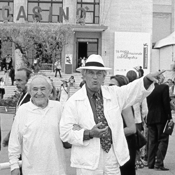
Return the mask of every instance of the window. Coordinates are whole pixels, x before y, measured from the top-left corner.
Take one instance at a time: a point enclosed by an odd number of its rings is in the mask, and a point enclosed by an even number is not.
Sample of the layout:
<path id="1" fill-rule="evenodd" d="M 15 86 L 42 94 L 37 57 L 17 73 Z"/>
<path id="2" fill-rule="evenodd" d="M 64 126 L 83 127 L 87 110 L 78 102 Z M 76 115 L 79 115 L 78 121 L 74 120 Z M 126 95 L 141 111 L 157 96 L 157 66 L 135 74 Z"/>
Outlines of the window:
<path id="1" fill-rule="evenodd" d="M 5 6 L 10 6 L 11 7 L 11 11 L 10 11 L 6 9 L 5 12 L 5 16 L 10 16 L 8 15 L 13 14 L 13 0 L 0 0 L 0 22 L 3 22 L 4 21 L 2 17 L 2 8 Z"/>
<path id="2" fill-rule="evenodd" d="M 100 10 L 99 12 L 100 6 L 100 0 L 77 0 L 77 8 L 84 8 L 86 12 L 86 16 L 85 21 L 86 24 L 99 24 L 99 18 Z M 80 15 L 80 19 L 82 16 L 82 12 Z"/>
<path id="3" fill-rule="evenodd" d="M 28 0 L 28 20 L 29 22 L 33 22 L 33 8 L 37 6 L 41 8 L 42 10 L 42 12 L 40 12 L 42 18 L 40 22 L 41 22 L 45 23 L 50 21 L 51 22 L 58 22 L 59 20 L 59 8 L 62 7 L 63 7 L 63 0 Z M 36 11 L 38 12 L 37 9 Z M 53 15 L 50 15 L 51 14 Z"/>

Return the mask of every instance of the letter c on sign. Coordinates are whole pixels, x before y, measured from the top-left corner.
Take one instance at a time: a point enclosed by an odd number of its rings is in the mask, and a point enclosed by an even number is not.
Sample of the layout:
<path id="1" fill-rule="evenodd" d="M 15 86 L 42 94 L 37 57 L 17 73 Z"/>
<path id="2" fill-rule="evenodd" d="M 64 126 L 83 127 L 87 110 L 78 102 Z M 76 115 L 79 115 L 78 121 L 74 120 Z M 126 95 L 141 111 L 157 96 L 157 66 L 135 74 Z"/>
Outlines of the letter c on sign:
<path id="1" fill-rule="evenodd" d="M 3 6 L 2 9 L 2 16 L 3 20 L 5 20 L 10 21 L 12 17 L 10 14 L 7 18 L 5 15 L 5 10 L 7 10 L 11 11 L 11 7 L 9 6 Z"/>

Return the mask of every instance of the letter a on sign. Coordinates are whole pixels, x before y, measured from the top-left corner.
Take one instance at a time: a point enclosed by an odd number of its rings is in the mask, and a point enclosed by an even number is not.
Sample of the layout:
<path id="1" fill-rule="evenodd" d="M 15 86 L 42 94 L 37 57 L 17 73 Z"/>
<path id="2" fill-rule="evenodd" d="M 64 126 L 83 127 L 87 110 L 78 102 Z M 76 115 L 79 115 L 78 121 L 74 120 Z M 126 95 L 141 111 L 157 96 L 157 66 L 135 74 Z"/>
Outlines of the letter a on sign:
<path id="1" fill-rule="evenodd" d="M 20 18 L 24 18 L 25 21 L 27 21 L 27 19 L 25 11 L 23 6 L 20 6 L 19 12 L 17 18 L 17 22 L 19 19 Z"/>

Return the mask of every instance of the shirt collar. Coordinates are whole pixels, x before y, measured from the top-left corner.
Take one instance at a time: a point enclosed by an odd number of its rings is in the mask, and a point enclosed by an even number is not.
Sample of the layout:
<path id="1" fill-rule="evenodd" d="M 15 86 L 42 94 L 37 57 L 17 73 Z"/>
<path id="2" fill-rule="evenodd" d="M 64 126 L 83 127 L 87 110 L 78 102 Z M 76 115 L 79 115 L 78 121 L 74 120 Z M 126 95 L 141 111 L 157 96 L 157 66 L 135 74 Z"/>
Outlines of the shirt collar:
<path id="1" fill-rule="evenodd" d="M 98 93 L 91 90 L 87 87 L 87 84 L 86 87 L 87 93 L 89 97 L 93 97 L 94 93 Z M 100 95 L 101 98 L 102 96 L 101 88 L 98 92 Z"/>
<path id="2" fill-rule="evenodd" d="M 41 109 L 43 108 L 39 107 L 32 103 L 31 98 L 30 100 L 30 109 L 33 110 Z M 53 103 L 49 102 L 51 101 L 49 99 L 48 104 L 44 109 L 49 108 L 53 108 L 54 107 Z"/>

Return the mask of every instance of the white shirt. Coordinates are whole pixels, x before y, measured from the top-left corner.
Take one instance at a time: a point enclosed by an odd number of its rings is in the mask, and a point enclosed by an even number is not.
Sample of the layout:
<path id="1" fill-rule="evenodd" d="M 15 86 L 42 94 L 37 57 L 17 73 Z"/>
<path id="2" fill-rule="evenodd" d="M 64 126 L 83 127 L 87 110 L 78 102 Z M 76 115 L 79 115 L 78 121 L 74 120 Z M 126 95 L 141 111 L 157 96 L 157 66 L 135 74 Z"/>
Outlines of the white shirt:
<path id="1" fill-rule="evenodd" d="M 36 106 L 31 102 L 26 103 L 19 107 L 12 127 L 9 143 L 9 149 L 8 147 L 9 154 L 9 158 L 11 166 L 11 171 L 19 167 L 18 162 L 19 155 L 22 154 L 22 167 L 24 175 L 65 175 L 65 167 L 64 152 L 61 140 L 59 134 L 59 124 L 61 113 L 61 106 L 59 102 L 55 101 L 49 101 L 48 106 L 43 109 Z"/>

